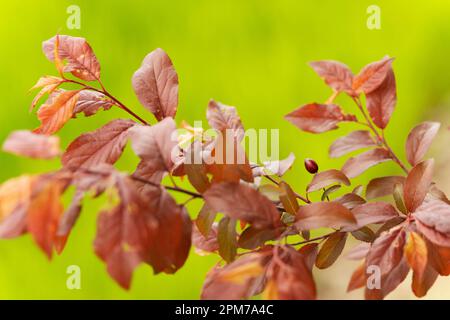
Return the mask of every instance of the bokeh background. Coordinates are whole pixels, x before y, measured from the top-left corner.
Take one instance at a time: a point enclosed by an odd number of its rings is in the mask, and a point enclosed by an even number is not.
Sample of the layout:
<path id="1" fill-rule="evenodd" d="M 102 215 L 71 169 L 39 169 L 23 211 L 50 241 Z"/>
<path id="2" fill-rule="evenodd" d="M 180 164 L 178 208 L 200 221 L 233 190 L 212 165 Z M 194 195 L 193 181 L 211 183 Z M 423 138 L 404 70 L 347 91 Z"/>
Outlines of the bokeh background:
<path id="1" fill-rule="evenodd" d="M 316 159 L 322 169 L 339 168 L 345 159 L 327 159 L 327 148 L 333 140 L 355 128 L 345 125 L 339 130 L 317 136 L 301 132 L 283 119 L 284 115 L 303 103 L 326 100 L 331 92 L 308 66 L 308 60 L 333 59 L 345 62 L 356 72 L 367 63 L 381 58 L 387 54 L 396 58 L 394 65 L 397 78 L 398 104 L 386 134 L 393 148 L 404 158 L 404 141 L 411 126 L 425 119 L 441 121 L 443 125 L 430 155 L 435 157 L 438 165 L 437 183 L 449 194 L 450 187 L 448 135 L 450 96 L 450 3 L 444 0 L 412 1 L 330 1 L 245 1 L 239 0 L 165 1 L 34 1 L 0 1 L 0 86 L 1 90 L 0 125 L 0 141 L 4 140 L 11 130 L 37 127 L 36 116 L 27 113 L 32 97 L 27 91 L 41 75 L 55 74 L 54 68 L 41 53 L 41 42 L 58 33 L 87 37 L 101 63 L 103 81 L 109 90 L 146 119 L 154 121 L 152 115 L 140 106 L 131 88 L 130 78 L 148 52 L 158 47 L 164 48 L 172 59 L 180 78 L 180 104 L 177 121 L 205 120 L 205 110 L 208 100 L 212 98 L 237 107 L 246 128 L 280 128 L 281 158 L 293 151 L 299 160 L 297 165 L 285 178 L 302 191 L 310 178 L 305 172 L 301 163 L 304 156 Z M 206 273 L 217 261 L 217 256 L 201 257 L 192 252 L 185 266 L 175 275 L 153 275 L 149 266 L 140 266 L 135 273 L 131 290 L 125 292 L 110 279 L 103 264 L 92 251 L 97 212 L 101 209 L 104 199 L 87 202 L 64 253 L 49 262 L 34 244 L 30 236 L 0 242 L 0 298 L 125 299 L 197 299 Z M 324 272 L 316 273 L 320 298 L 341 299 L 362 297 L 361 292 L 346 294 L 345 288 L 355 264 L 342 260 Z M 0 181 L 26 172 L 35 173 L 58 168 L 59 161 L 33 161 L 0 153 Z M 120 111 L 112 110 L 90 118 L 80 118 L 69 123 L 60 133 L 65 146 L 83 131 L 91 130 L 116 117 L 128 117 Z M 384 164 L 370 170 L 354 181 L 352 186 L 368 182 L 372 176 L 399 173 L 394 164 Z M 68 265 L 80 265 L 82 274 L 82 290 L 67 290 L 66 285 Z M 367 7 L 376 3 L 381 9 L 381 30 L 370 30 L 366 27 Z M 68 30 L 66 24 L 68 6 L 73 4 L 81 7 L 81 30 Z M 450 298 L 450 280 L 441 278 L 429 294 L 429 298 Z M 138 161 L 128 149 L 118 165 L 121 169 L 131 171 Z M 407 281 L 390 298 L 413 298 Z M 340 96 L 337 101 L 349 112 L 356 111 L 348 99 Z M 193 202 L 189 207 L 192 217 L 196 215 L 199 205 Z"/>

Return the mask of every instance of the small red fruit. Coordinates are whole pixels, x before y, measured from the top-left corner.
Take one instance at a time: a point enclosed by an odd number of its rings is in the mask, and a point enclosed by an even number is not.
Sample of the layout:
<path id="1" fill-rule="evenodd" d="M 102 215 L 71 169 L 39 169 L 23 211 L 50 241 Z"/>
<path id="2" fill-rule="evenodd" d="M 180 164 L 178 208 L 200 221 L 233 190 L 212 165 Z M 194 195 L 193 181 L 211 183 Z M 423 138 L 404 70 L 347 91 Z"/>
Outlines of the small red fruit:
<path id="1" fill-rule="evenodd" d="M 307 158 L 304 160 L 304 164 L 306 169 L 309 173 L 313 174 L 317 173 L 319 168 L 317 164 L 313 159 Z"/>

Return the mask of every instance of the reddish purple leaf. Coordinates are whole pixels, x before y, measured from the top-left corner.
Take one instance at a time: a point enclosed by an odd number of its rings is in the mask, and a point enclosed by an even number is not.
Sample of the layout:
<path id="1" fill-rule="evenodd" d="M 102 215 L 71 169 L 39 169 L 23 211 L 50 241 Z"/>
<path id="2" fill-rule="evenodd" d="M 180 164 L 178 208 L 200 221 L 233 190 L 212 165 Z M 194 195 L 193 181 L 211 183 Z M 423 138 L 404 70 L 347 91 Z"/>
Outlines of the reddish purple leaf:
<path id="1" fill-rule="evenodd" d="M 275 205 L 266 197 L 261 194 L 256 190 L 246 185 L 233 183 L 223 182 L 211 186 L 204 194 L 204 198 L 209 207 L 216 212 L 222 212 L 232 218 L 245 220 L 256 228 L 263 228 L 271 226 L 280 226 L 280 215 Z"/>
<path id="2" fill-rule="evenodd" d="M 438 245 L 446 247 L 450 247 L 450 205 L 442 201 L 433 199 L 424 201 L 422 205 L 417 208 L 414 214 L 418 230 L 424 234 L 430 241 Z"/>
<path id="3" fill-rule="evenodd" d="M 121 156 L 128 140 L 128 136 L 131 128 L 136 124 L 132 121 L 119 119 L 112 121 L 106 125 L 92 132 L 83 134 L 76 139 L 71 143 L 62 157 L 62 162 L 65 167 L 71 170 L 76 170 L 81 167 L 87 168 L 103 164 L 114 164 Z"/>
<path id="4" fill-rule="evenodd" d="M 353 80 L 352 89 L 356 91 L 357 95 L 363 92 L 367 94 L 378 88 L 381 85 L 390 69 L 393 59 L 388 57 L 386 57 L 381 60 L 370 64 L 364 67 L 357 76 L 355 76 Z"/>
<path id="5" fill-rule="evenodd" d="M 313 203 L 300 207 L 296 217 L 295 226 L 300 230 L 308 230 L 325 227 L 336 228 L 347 226 L 351 226 L 356 224 L 356 220 L 351 211 L 346 208 L 341 204 L 333 202 L 316 202 L 318 203 Z"/>
<path id="6" fill-rule="evenodd" d="M 414 212 L 422 203 L 430 187 L 432 181 L 434 166 L 434 159 L 429 159 L 418 164 L 410 171 L 406 179 L 404 186 L 404 199 L 405 205 L 409 212 Z"/>
<path id="7" fill-rule="evenodd" d="M 348 179 L 345 174 L 338 170 L 332 169 L 330 170 L 324 171 L 316 174 L 313 178 L 311 182 L 307 187 L 307 192 L 311 192 L 316 191 L 335 183 L 341 183 L 346 185 L 350 185 L 350 181 Z"/>
<path id="8" fill-rule="evenodd" d="M 166 117 L 170 117 L 174 118 L 177 110 L 178 102 L 178 77 L 176 72 L 169 57 L 162 49 L 158 48 L 145 57 L 140 68 L 133 74 L 132 82 L 135 93 L 142 105 L 154 114 L 157 120 L 160 121 Z"/>
<path id="9" fill-rule="evenodd" d="M 395 107 L 397 99 L 396 90 L 396 85 L 394 72 L 390 68 L 388 72 L 380 86 L 366 95 L 366 99 L 367 109 L 375 125 L 383 130 L 387 126 Z"/>
<path id="10" fill-rule="evenodd" d="M 109 110 L 114 104 L 114 102 L 103 94 L 99 92 L 90 90 L 82 90 L 79 94 L 78 100 L 73 111 L 74 117 L 79 113 L 83 113 L 87 117 L 91 116 L 97 113 L 101 109 L 105 110 Z"/>
<path id="11" fill-rule="evenodd" d="M 420 162 L 423 158 L 430 146 L 440 127 L 440 123 L 436 122 L 425 122 L 418 125 L 412 129 L 408 136 L 406 143 L 406 153 L 408 161 L 413 167 Z"/>
<path id="12" fill-rule="evenodd" d="M 351 71 L 345 64 L 335 61 L 325 61 L 319 61 L 311 62 L 310 65 L 316 72 L 325 82 L 329 86 L 333 89 L 338 92 L 343 91 L 352 94 L 352 87 L 353 75 Z"/>
<path id="13" fill-rule="evenodd" d="M 380 163 L 392 160 L 390 154 L 387 150 L 380 148 L 367 151 L 357 156 L 348 159 L 344 165 L 341 170 L 346 176 L 350 178 L 354 178 L 361 174 L 365 171 L 371 167 Z"/>
<path id="14" fill-rule="evenodd" d="M 313 103 L 302 106 L 284 117 L 284 118 L 305 132 L 320 133 L 338 128 L 337 123 L 344 121 L 354 121 L 354 116 L 348 116 L 343 114 L 342 110 L 339 106 L 332 104 L 321 104 Z"/>
<path id="15" fill-rule="evenodd" d="M 348 135 L 338 139 L 330 146 L 329 151 L 329 155 L 331 158 L 335 158 L 339 157 L 356 150 L 373 146 L 377 146 L 374 140 L 368 131 L 362 130 L 357 130 L 359 131 L 354 131 L 349 134 Z"/>
<path id="16" fill-rule="evenodd" d="M 381 202 L 374 202 L 372 203 L 366 203 L 358 206 L 352 209 L 352 212 L 355 217 L 357 221 L 357 226 L 352 228 L 351 230 L 344 228 L 347 231 L 352 231 L 358 229 L 362 227 L 370 224 L 374 224 L 383 223 L 396 217 L 398 217 L 398 213 L 396 209 L 391 205 L 387 203 Z"/>
<path id="17" fill-rule="evenodd" d="M 219 132 L 223 132 L 226 130 L 232 130 L 234 135 L 237 139 L 237 141 L 241 141 L 244 136 L 244 128 L 238 115 L 235 107 L 228 106 L 220 103 L 210 99 L 207 110 L 207 117 L 209 125 L 213 128 Z"/>
<path id="18" fill-rule="evenodd" d="M 383 177 L 372 179 L 367 186 L 366 193 L 366 198 L 370 200 L 376 198 L 385 196 L 393 194 L 395 184 L 399 184 L 403 185 L 404 181 L 405 181 L 405 177 L 401 176 L 386 176 L 388 177 Z"/>
<path id="19" fill-rule="evenodd" d="M 24 156 L 37 159 L 51 159 L 60 155 L 60 139 L 56 136 L 47 136 L 36 134 L 30 131 L 24 130 L 15 131 L 10 134 L 3 145 L 3 151 L 9 152 L 20 156 Z"/>

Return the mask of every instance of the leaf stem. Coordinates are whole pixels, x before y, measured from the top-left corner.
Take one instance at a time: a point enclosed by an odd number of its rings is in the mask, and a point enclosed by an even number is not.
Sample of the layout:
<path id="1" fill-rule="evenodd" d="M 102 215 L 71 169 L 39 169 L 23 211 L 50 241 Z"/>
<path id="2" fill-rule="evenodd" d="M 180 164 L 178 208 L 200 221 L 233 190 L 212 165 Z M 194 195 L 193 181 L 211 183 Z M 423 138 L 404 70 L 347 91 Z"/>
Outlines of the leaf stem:
<path id="1" fill-rule="evenodd" d="M 81 86 L 85 89 L 95 91 L 103 94 L 108 97 L 115 102 L 116 106 L 117 106 L 132 116 L 140 122 L 145 125 L 149 125 L 149 123 L 143 119 L 126 106 L 115 97 L 107 91 L 103 85 L 100 81 L 101 80 L 98 81 L 100 85 L 102 88 L 101 90 L 78 81 L 70 79 L 65 78 L 65 82 L 67 82 L 80 85 Z"/>
<path id="2" fill-rule="evenodd" d="M 308 243 L 316 241 L 325 239 L 329 237 L 336 232 L 334 231 L 333 232 L 314 238 L 308 239 L 310 240 L 305 240 L 300 242 L 289 244 L 292 246 L 294 246 Z"/>
<path id="3" fill-rule="evenodd" d="M 311 203 L 311 201 L 297 193 L 298 192 L 294 192 L 295 196 L 299 199 L 306 203 Z M 279 186 L 279 183 L 271 177 L 267 175 L 264 175 L 262 176 L 266 178 L 276 185 Z"/>
<path id="4" fill-rule="evenodd" d="M 358 97 L 352 97 L 353 101 L 355 102 L 366 121 L 365 125 L 369 127 L 376 137 L 378 141 L 382 143 L 384 147 L 390 154 L 395 163 L 397 163 L 403 171 L 407 174 L 409 173 L 408 169 L 406 167 L 402 162 L 397 156 L 388 144 L 386 140 L 384 135 L 384 131 L 382 129 L 382 135 L 379 134 L 379 133 L 373 125 L 364 109 L 360 100 Z M 357 122 L 361 124 L 363 123 Z"/>

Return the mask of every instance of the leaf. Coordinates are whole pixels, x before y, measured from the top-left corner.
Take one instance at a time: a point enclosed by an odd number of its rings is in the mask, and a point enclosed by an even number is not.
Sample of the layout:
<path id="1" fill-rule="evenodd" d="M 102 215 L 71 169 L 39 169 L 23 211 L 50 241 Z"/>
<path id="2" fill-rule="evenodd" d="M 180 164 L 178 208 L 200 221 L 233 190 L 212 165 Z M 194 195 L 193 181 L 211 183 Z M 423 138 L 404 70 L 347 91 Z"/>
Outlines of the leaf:
<path id="1" fill-rule="evenodd" d="M 121 156 L 128 140 L 130 129 L 134 127 L 135 123 L 130 120 L 117 119 L 110 122 L 104 126 L 92 132 L 83 134 L 76 139 L 71 143 L 62 157 L 62 162 L 65 167 L 75 171 L 81 167 L 86 168 L 93 167 L 102 164 L 114 164 Z"/>
<path id="2" fill-rule="evenodd" d="M 432 181 L 434 166 L 434 159 L 429 159 L 418 164 L 410 171 L 408 175 L 404 184 L 404 197 L 405 205 L 409 212 L 414 212 L 422 203 L 430 187 Z"/>
<path id="3" fill-rule="evenodd" d="M 394 187 L 393 197 L 395 202 L 395 204 L 398 210 L 406 215 L 407 215 L 408 212 L 405 206 L 403 199 L 403 195 L 404 193 L 402 184 L 397 183 Z"/>
<path id="4" fill-rule="evenodd" d="M 443 201 L 431 199 L 433 200 L 426 201 L 420 206 L 416 210 L 414 213 L 418 230 L 427 238 L 432 242 L 440 246 L 450 247 L 450 206 Z"/>
<path id="5" fill-rule="evenodd" d="M 254 189 L 243 184 L 229 183 L 225 182 L 212 185 L 204 194 L 205 203 L 215 212 L 222 212 L 231 218 L 244 220 L 251 224 L 256 228 L 263 228 L 271 226 L 280 226 L 280 215 L 275 205 L 267 198 Z"/>
<path id="6" fill-rule="evenodd" d="M 114 102 L 103 94 L 102 93 L 90 90 L 84 90 L 80 91 L 78 100 L 73 111 L 74 118 L 77 114 L 82 113 L 87 117 L 91 116 L 97 113 L 101 109 L 105 110 L 109 110 L 114 104 Z"/>
<path id="7" fill-rule="evenodd" d="M 252 169 L 251 168 L 245 151 L 231 131 L 226 132 L 222 132 L 214 141 L 212 145 L 211 158 L 206 160 L 207 167 L 207 171 L 213 175 L 213 182 L 239 182 L 241 179 L 248 182 L 252 182 L 254 181 Z"/>
<path id="8" fill-rule="evenodd" d="M 268 275 L 268 281 L 273 283 L 274 288 L 272 290 L 277 298 L 281 300 L 311 300 L 316 298 L 316 288 L 312 274 L 312 270 L 308 264 L 307 257 L 289 246 L 277 247 L 282 249 L 282 254 L 280 254 L 282 263 L 278 263 L 275 265 L 279 268 L 274 269 L 272 273 Z M 276 248 L 273 250 L 281 250 Z"/>
<path id="9" fill-rule="evenodd" d="M 364 204 L 366 202 L 362 197 L 357 195 L 353 193 L 348 193 L 334 200 L 333 201 L 341 204 L 348 209 L 352 209 L 357 206 Z"/>
<path id="10" fill-rule="evenodd" d="M 232 219 L 225 217 L 219 222 L 218 231 L 218 235 L 219 253 L 222 258 L 227 262 L 231 262 L 234 260 L 237 253 L 237 242 L 236 223 L 236 219 Z"/>
<path id="11" fill-rule="evenodd" d="M 420 298 L 425 296 L 430 288 L 431 288 L 437 279 L 439 273 L 432 267 L 430 263 L 428 263 L 422 276 L 419 277 L 418 273 L 414 271 L 413 273 L 412 288 L 413 291 L 416 296 Z"/>
<path id="12" fill-rule="evenodd" d="M 59 77 L 49 76 L 45 76 L 40 78 L 36 84 L 29 90 L 32 90 L 38 88 L 42 88 L 32 101 L 30 108 L 30 112 L 32 111 L 37 104 L 40 99 L 46 94 L 50 94 L 55 91 L 58 87 L 60 85 L 64 82 L 64 79 L 63 79 Z"/>
<path id="13" fill-rule="evenodd" d="M 437 187 L 435 183 L 432 183 L 428 194 L 429 195 L 433 198 L 439 200 L 440 200 L 450 205 L 450 201 L 447 197 L 445 193 Z"/>
<path id="14" fill-rule="evenodd" d="M 56 136 L 47 136 L 39 135 L 27 130 L 21 130 L 19 131 L 15 131 L 10 134 L 3 145 L 3 151 L 12 153 L 16 155 L 39 159 L 51 159 L 60 155 L 60 139 Z"/>
<path id="15" fill-rule="evenodd" d="M 279 183 L 280 193 L 280 200 L 282 203 L 285 210 L 289 213 L 295 216 L 299 208 L 299 207 L 295 193 L 289 185 L 283 181 Z"/>
<path id="16" fill-rule="evenodd" d="M 357 130 L 359 131 L 354 131 L 347 135 L 338 139 L 330 146 L 329 151 L 329 155 L 331 158 L 335 158 L 339 157 L 356 150 L 373 146 L 376 146 L 376 143 L 368 131 L 362 130 Z"/>
<path id="17" fill-rule="evenodd" d="M 158 48 L 145 57 L 140 68 L 135 72 L 132 78 L 132 82 L 135 93 L 142 105 L 155 115 L 158 122 L 167 117 L 175 118 L 178 104 L 178 76 L 169 57 L 162 49 Z"/>
<path id="18" fill-rule="evenodd" d="M 336 232 L 329 236 L 328 238 L 322 246 L 318 254 L 315 265 L 320 269 L 325 269 L 331 266 L 335 262 L 342 252 L 344 248 L 346 241 L 347 237 L 347 233 L 343 232 Z"/>
<path id="19" fill-rule="evenodd" d="M 0 233 L 2 238 L 4 237 L 4 234 L 9 233 L 5 227 L 4 229 L 4 224 L 9 217 L 15 215 L 16 212 L 21 211 L 27 211 L 25 210 L 20 210 L 24 207 L 27 208 L 31 197 L 31 195 L 36 178 L 36 177 L 27 175 L 24 175 L 8 180 L 1 185 L 0 186 L 0 224 L 2 232 Z"/>
<path id="20" fill-rule="evenodd" d="M 195 224 L 194 224 L 192 232 L 192 243 L 196 249 L 198 249 L 201 253 L 206 252 L 214 252 L 218 250 L 219 250 L 218 235 L 217 225 L 213 226 L 210 233 L 206 236 L 200 232 Z"/>
<path id="21" fill-rule="evenodd" d="M 350 185 L 350 182 L 346 175 L 338 170 L 333 169 L 325 171 L 315 174 L 311 182 L 307 187 L 307 193 L 311 192 L 316 191 L 335 183 L 341 183 L 346 185 Z"/>
<path id="22" fill-rule="evenodd" d="M 341 185 L 334 185 L 326 189 L 323 193 L 321 197 L 321 201 L 329 200 L 329 196 L 333 193 L 340 189 L 341 187 Z"/>
<path id="23" fill-rule="evenodd" d="M 63 35 L 58 35 L 44 42 L 43 43 L 43 52 L 50 61 L 54 61 L 56 48 L 58 49 L 57 56 L 62 60 L 67 60 L 67 63 L 64 67 L 64 72 L 70 72 L 75 76 L 83 80 L 90 81 L 94 81 L 100 79 L 100 65 L 92 49 L 84 38 L 74 37 Z M 56 39 L 59 43 L 55 47 Z"/>
<path id="24" fill-rule="evenodd" d="M 67 237 L 75 224 L 80 214 L 82 207 L 82 201 L 84 197 L 84 192 L 77 190 L 71 202 L 71 203 L 62 216 L 59 222 L 58 228 L 56 234 L 59 237 Z"/>
<path id="25" fill-rule="evenodd" d="M 350 280 L 347 288 L 347 292 L 351 292 L 352 291 L 363 287 L 366 286 L 366 266 L 365 262 L 361 263 L 358 268 L 354 271 Z"/>
<path id="26" fill-rule="evenodd" d="M 73 112 L 79 96 L 79 90 L 75 90 L 71 91 L 64 91 L 58 94 L 53 98 L 48 100 L 45 104 L 41 106 L 37 113 L 38 118 L 41 122 L 41 126 L 33 131 L 36 133 L 41 134 L 50 135 L 60 130 L 65 124 L 68 121 L 72 118 Z"/>
<path id="27" fill-rule="evenodd" d="M 281 177 L 289 170 L 290 170 L 295 160 L 295 155 L 291 152 L 288 157 L 284 159 L 280 160 L 270 161 L 264 162 L 264 166 L 257 166 L 253 168 L 253 176 L 255 177 L 267 175 L 276 175 Z"/>
<path id="28" fill-rule="evenodd" d="M 391 66 L 393 59 L 388 57 L 386 57 L 381 60 L 370 64 L 364 67 L 360 72 L 360 73 L 353 78 L 352 89 L 358 94 L 362 93 L 368 94 L 376 89 L 381 85 L 385 78 L 391 68 Z"/>
<path id="29" fill-rule="evenodd" d="M 142 194 L 137 190 L 135 185 L 129 178 L 116 173 L 115 184 L 120 200 L 119 204 L 107 211 L 103 211 L 98 218 L 97 236 L 94 243 L 95 251 L 100 258 L 106 262 L 109 274 L 123 287 L 129 288 L 133 270 L 139 263 L 144 262 L 152 265 L 155 274 L 162 272 L 173 273 L 183 266 L 190 250 L 191 242 L 192 224 L 185 209 L 177 204 L 164 189 L 155 186 L 151 193 Z"/>
<path id="30" fill-rule="evenodd" d="M 387 73 L 385 78 L 378 88 L 366 94 L 366 101 L 367 109 L 371 118 L 376 126 L 382 129 L 386 128 L 389 121 L 393 112 L 397 101 L 396 86 L 395 76 L 391 67 Z"/>
<path id="31" fill-rule="evenodd" d="M 367 151 L 355 157 L 348 159 L 344 165 L 341 170 L 348 178 L 354 178 L 358 176 L 371 167 L 380 163 L 392 160 L 390 154 L 387 150 L 380 148 Z"/>
<path id="32" fill-rule="evenodd" d="M 353 230 L 358 229 L 362 227 L 370 224 L 374 224 L 383 223 L 394 218 L 399 216 L 397 210 L 393 206 L 388 203 L 382 202 L 373 202 L 371 203 L 366 203 L 358 206 L 352 209 L 352 213 L 357 221 L 357 225 Z"/>
<path id="33" fill-rule="evenodd" d="M 440 127 L 440 123 L 436 122 L 423 122 L 412 129 L 409 134 L 406 143 L 406 152 L 407 158 L 409 163 L 413 166 L 417 165 L 422 160 L 429 148 Z"/>
<path id="34" fill-rule="evenodd" d="M 408 263 L 414 272 L 413 277 L 413 289 L 418 287 L 425 274 L 426 268 L 427 270 L 428 258 L 427 245 L 420 235 L 414 232 L 409 232 L 406 244 L 404 248 L 405 257 Z"/>
<path id="35" fill-rule="evenodd" d="M 213 224 L 216 217 L 217 213 L 210 210 L 208 206 L 204 204 L 201 209 L 197 218 L 195 221 L 197 227 L 200 232 L 206 237 L 208 236 Z"/>
<path id="36" fill-rule="evenodd" d="M 130 131 L 130 136 L 132 147 L 134 151 L 148 167 L 146 167 L 152 171 L 146 173 L 148 176 L 157 172 L 170 172 L 174 164 L 173 159 L 180 153 L 177 142 L 176 129 L 176 124 L 172 118 L 166 118 L 157 124 L 152 126 L 134 126 Z"/>
<path id="37" fill-rule="evenodd" d="M 216 267 L 209 272 L 202 288 L 201 299 L 214 300 L 233 300 L 249 298 L 262 290 L 263 272 L 267 262 L 268 252 L 254 252 L 243 256 L 222 268 Z"/>
<path id="38" fill-rule="evenodd" d="M 380 268 L 381 276 L 383 276 L 393 271 L 398 265 L 401 261 L 403 256 L 403 248 L 405 244 L 406 232 L 400 228 L 383 234 L 374 241 L 371 247 L 367 256 L 367 266 L 376 266 Z"/>
<path id="39" fill-rule="evenodd" d="M 354 116 L 348 116 L 343 114 L 342 110 L 339 106 L 332 104 L 322 104 L 312 103 L 303 106 L 297 109 L 285 116 L 285 119 L 304 131 L 312 133 L 320 133 L 335 129 L 337 129 L 337 123 L 344 121 L 354 121 Z"/>
<path id="40" fill-rule="evenodd" d="M 366 287 L 365 296 L 366 299 L 372 299 L 370 300 L 378 299 L 382 299 L 395 289 L 404 281 L 407 276 L 409 272 L 409 267 L 404 257 L 390 272 L 386 274 L 381 277 L 381 289 L 369 289 L 369 287 Z"/>
<path id="41" fill-rule="evenodd" d="M 35 241 L 46 254 L 49 259 L 51 258 L 56 239 L 57 238 L 56 233 L 60 218 L 63 212 L 64 208 L 60 200 L 64 187 L 60 181 L 49 181 L 40 193 L 30 201 L 27 216 L 27 230 L 32 234 Z"/>
<path id="42" fill-rule="evenodd" d="M 311 62 L 310 65 L 315 71 L 325 82 L 329 86 L 333 89 L 338 92 L 344 91 L 350 94 L 352 93 L 352 87 L 353 75 L 350 69 L 346 65 L 336 61 L 325 60 L 323 61 L 319 61 Z"/>
<path id="43" fill-rule="evenodd" d="M 223 132 L 226 130 L 231 130 L 234 136 L 239 142 L 243 139 L 245 132 L 239 116 L 237 113 L 236 108 L 222 104 L 213 100 L 210 100 L 208 105 L 206 117 L 210 126 L 219 132 Z"/>
<path id="44" fill-rule="evenodd" d="M 446 276 L 450 275 L 450 247 L 443 247 L 436 245 L 429 241 L 430 240 L 424 239 L 427 245 L 428 257 L 428 261 L 432 268 L 437 271 L 441 275 Z"/>
<path id="45" fill-rule="evenodd" d="M 365 226 L 357 230 L 351 232 L 352 236 L 356 239 L 362 241 L 371 243 L 372 242 L 376 239 L 375 234 L 369 227 Z"/>
<path id="46" fill-rule="evenodd" d="M 266 241 L 273 240 L 279 235 L 281 234 L 280 230 L 270 228 L 264 229 L 260 229 L 249 227 L 240 235 L 238 242 L 240 248 L 252 250 L 264 245 Z"/>
<path id="47" fill-rule="evenodd" d="M 196 140 L 188 148 L 185 153 L 184 169 L 185 173 L 188 177 L 190 183 L 198 192 L 202 193 L 206 191 L 210 187 L 210 183 L 209 179 L 207 175 L 207 168 L 203 161 L 202 154 L 202 146 L 201 142 Z"/>
<path id="48" fill-rule="evenodd" d="M 312 203 L 301 207 L 297 213 L 295 225 L 299 230 L 308 230 L 325 227 L 338 228 L 345 226 L 350 226 L 356 224 L 356 220 L 351 211 L 346 208 L 341 204 L 332 202 L 319 202 L 317 203 Z"/>
<path id="49" fill-rule="evenodd" d="M 402 176 L 387 176 L 385 177 L 375 178 L 371 180 L 367 186 L 366 191 L 366 197 L 368 200 L 393 194 L 395 184 L 403 184 L 406 178 Z"/>

